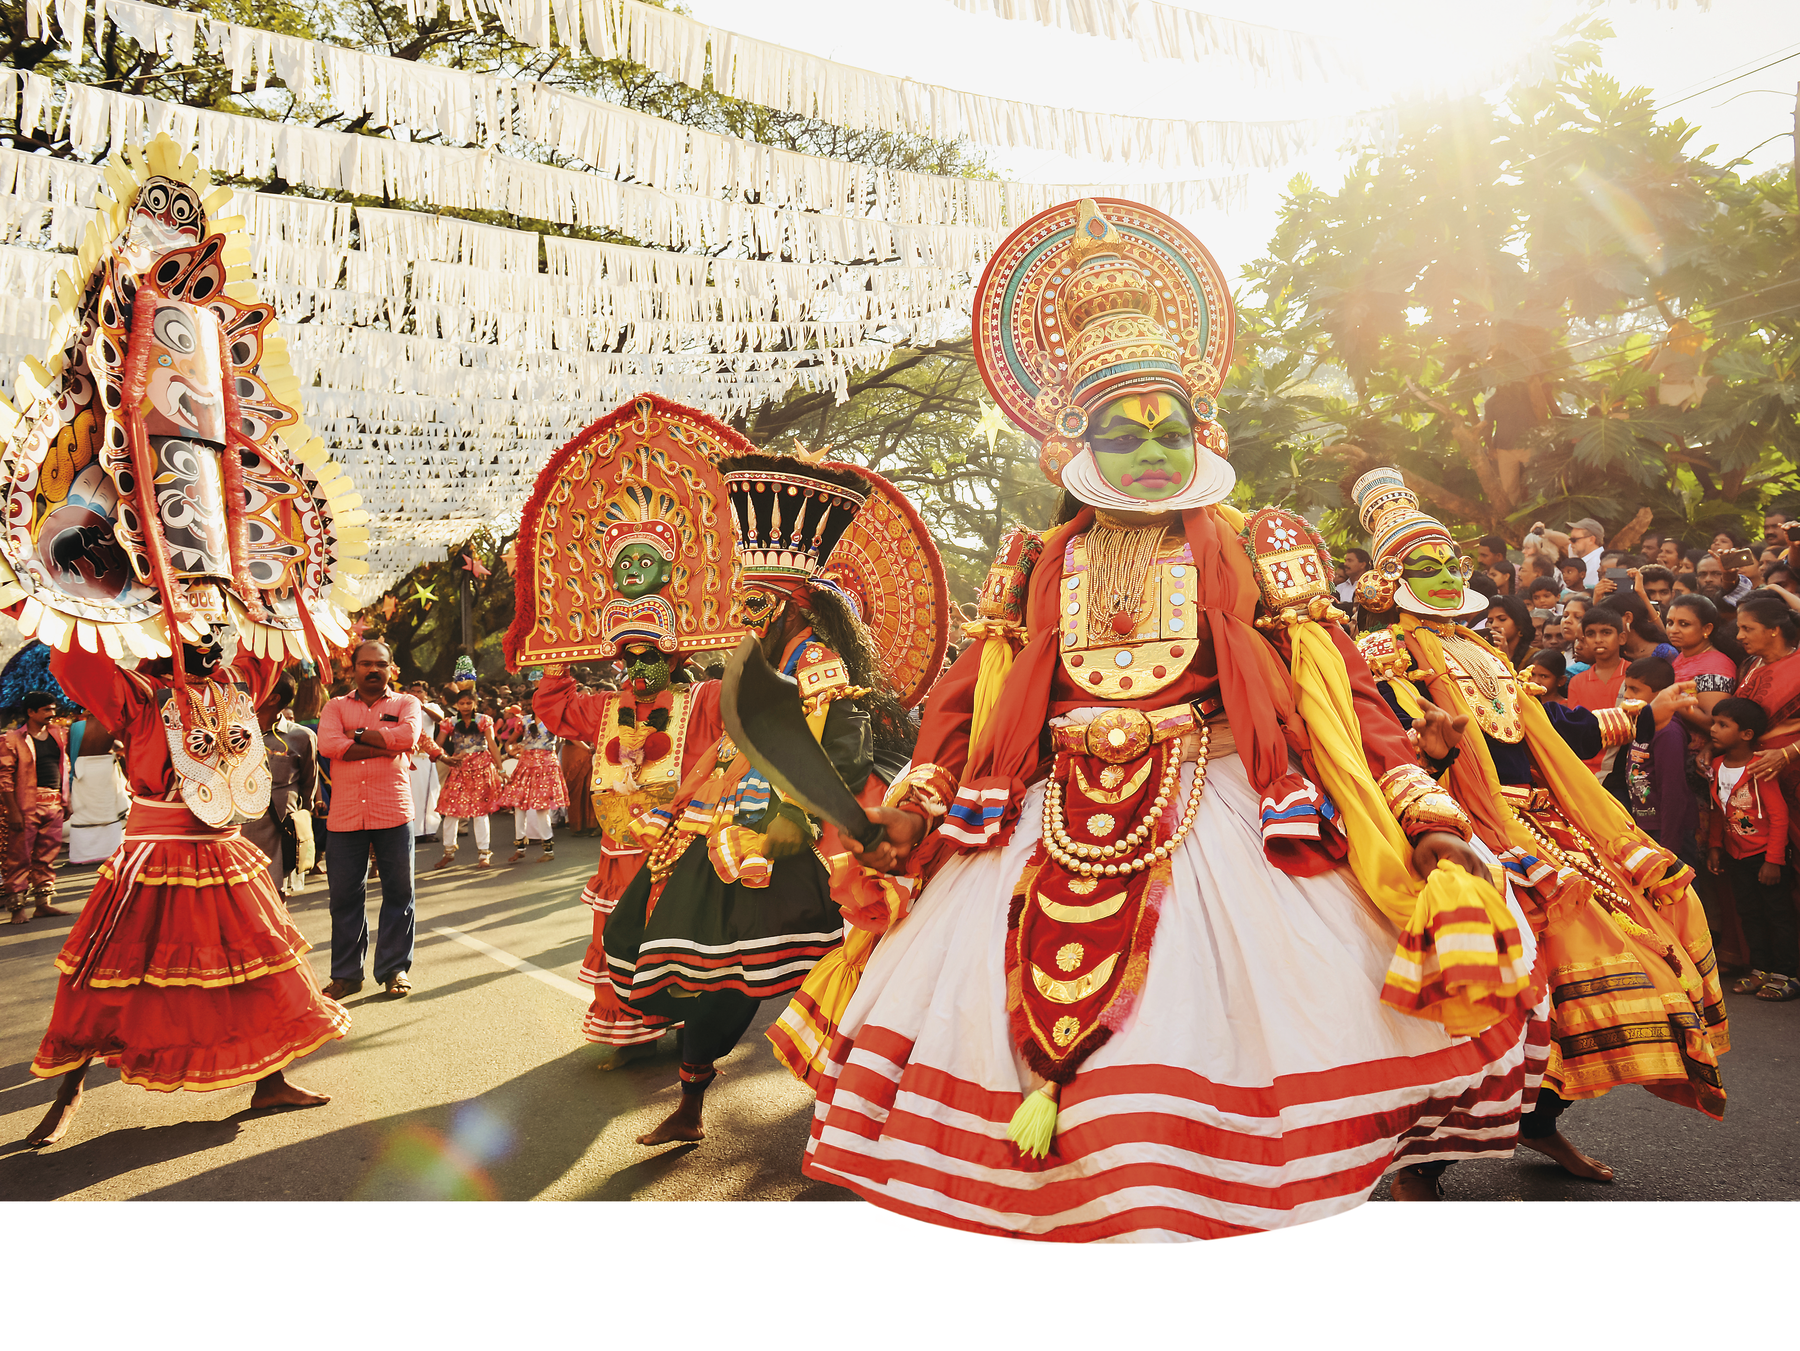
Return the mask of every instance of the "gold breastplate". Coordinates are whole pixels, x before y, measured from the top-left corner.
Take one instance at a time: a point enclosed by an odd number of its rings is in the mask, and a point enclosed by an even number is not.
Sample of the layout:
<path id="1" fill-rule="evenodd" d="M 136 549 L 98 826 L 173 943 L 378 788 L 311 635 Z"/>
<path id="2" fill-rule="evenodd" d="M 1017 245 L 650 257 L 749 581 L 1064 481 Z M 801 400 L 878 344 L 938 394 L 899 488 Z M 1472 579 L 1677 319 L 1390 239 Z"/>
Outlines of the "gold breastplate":
<path id="1" fill-rule="evenodd" d="M 627 824 L 636 816 L 672 800 L 680 784 L 683 747 L 691 709 L 691 691 L 675 689 L 666 731 L 669 741 L 668 750 L 659 757 L 634 765 L 612 763 L 608 758 L 607 749 L 616 739 L 627 753 L 641 748 L 654 729 L 647 726 L 621 727 L 618 716 L 625 696 L 612 700 L 595 746 L 590 787 L 596 816 L 607 838 L 622 842 Z"/>
<path id="2" fill-rule="evenodd" d="M 1138 700 L 1172 685 L 1187 668 L 1197 648 L 1201 617 L 1194 596 L 1196 571 L 1188 545 L 1178 537 L 1164 541 L 1146 575 L 1135 627 L 1126 636 L 1114 632 L 1110 625 L 1100 625 L 1090 634 L 1089 609 L 1099 598 L 1089 594 L 1090 571 L 1084 536 L 1071 541 L 1066 549 L 1059 595 L 1060 660 L 1066 677 L 1080 689 L 1091 692 L 1097 700 Z"/>
<path id="3" fill-rule="evenodd" d="M 1457 685 L 1478 725 L 1494 740 L 1508 744 L 1516 744 L 1523 740 L 1524 732 L 1519 701 L 1518 679 L 1506 662 L 1479 639 L 1458 626 L 1439 636 L 1451 678 Z"/>

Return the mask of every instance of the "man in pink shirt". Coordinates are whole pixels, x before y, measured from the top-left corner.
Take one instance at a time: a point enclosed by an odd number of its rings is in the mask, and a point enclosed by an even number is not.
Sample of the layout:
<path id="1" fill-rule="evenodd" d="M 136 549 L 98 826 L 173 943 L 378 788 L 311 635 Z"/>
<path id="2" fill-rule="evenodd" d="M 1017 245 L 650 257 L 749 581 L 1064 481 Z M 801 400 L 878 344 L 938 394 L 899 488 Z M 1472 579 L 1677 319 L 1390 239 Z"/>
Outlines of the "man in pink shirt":
<path id="1" fill-rule="evenodd" d="M 409 994 L 414 942 L 414 883 L 410 754 L 422 734 L 421 706 L 412 696 L 388 690 L 392 658 L 385 644 L 372 640 L 359 644 L 354 653 L 353 693 L 330 700 L 321 712 L 317 752 L 333 762 L 331 803 L 327 822 L 326 853 L 332 922 L 331 998 L 342 999 L 361 990 L 369 939 L 365 886 L 368 858 L 373 847 L 382 893 L 373 966 L 375 979 L 394 997 Z"/>

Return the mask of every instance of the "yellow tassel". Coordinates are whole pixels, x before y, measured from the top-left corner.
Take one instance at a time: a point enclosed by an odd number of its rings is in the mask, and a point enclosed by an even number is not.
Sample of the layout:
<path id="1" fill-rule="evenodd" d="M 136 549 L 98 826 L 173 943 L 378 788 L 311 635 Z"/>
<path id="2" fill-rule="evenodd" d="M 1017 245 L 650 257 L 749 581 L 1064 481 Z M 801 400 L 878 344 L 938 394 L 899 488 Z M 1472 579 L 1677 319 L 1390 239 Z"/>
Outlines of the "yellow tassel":
<path id="1" fill-rule="evenodd" d="M 1007 678 L 1014 661 L 1012 642 L 1003 637 L 990 636 L 984 641 L 977 684 L 972 703 L 969 743 L 972 748 L 978 744 L 985 728 L 999 702 Z"/>
<path id="2" fill-rule="evenodd" d="M 1037 1158 L 1046 1157 L 1056 1133 L 1059 1114 L 1059 1085 L 1047 1081 L 1042 1087 L 1027 1096 L 1008 1124 L 1008 1136 L 1023 1154 Z"/>

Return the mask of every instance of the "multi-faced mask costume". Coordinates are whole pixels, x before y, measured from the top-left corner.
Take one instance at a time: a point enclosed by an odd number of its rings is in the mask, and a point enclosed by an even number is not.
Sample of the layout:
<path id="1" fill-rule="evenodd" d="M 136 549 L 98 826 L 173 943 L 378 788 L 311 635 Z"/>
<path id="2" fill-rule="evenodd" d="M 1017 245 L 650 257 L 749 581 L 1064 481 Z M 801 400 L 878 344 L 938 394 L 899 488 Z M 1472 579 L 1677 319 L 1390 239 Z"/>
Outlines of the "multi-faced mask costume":
<path id="1" fill-rule="evenodd" d="M 22 406 L 4 444 L 6 524 L 0 547 L 0 605 L 17 604 L 26 630 L 64 649 L 72 639 L 116 657 L 166 654 L 176 629 L 191 642 L 213 624 L 234 624 L 255 652 L 304 656 L 345 640 L 343 609 L 358 602 L 335 582 L 342 561 L 367 549 L 367 531 L 347 482 L 300 418 L 297 386 L 273 327 L 273 308 L 255 297 L 241 219 L 214 216 L 229 199 L 165 136 L 116 158 L 75 266 L 59 282 L 50 352 L 43 364 L 27 362 L 17 386 Z"/>

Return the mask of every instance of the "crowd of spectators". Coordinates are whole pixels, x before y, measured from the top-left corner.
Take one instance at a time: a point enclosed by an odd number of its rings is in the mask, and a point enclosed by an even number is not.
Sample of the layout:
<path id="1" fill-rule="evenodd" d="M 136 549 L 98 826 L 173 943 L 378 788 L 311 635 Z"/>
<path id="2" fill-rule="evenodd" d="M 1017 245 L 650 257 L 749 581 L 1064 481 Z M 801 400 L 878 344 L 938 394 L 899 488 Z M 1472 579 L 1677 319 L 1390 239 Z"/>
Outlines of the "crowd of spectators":
<path id="1" fill-rule="evenodd" d="M 1770 510 L 1759 539 L 1720 529 L 1701 548 L 1672 535 L 1648 533 L 1626 548 L 1595 518 L 1578 519 L 1561 532 L 1536 522 L 1516 550 L 1496 535 L 1476 540 L 1469 586 L 1491 602 L 1484 616 L 1469 620 L 1531 682 L 1541 700 L 1596 709 L 1649 700 L 1673 683 L 1692 682 L 1695 700 L 1658 735 L 1645 717 L 1637 742 L 1597 756 L 1589 765 L 1651 835 L 1696 869 L 1722 963 L 1742 969 L 1732 989 L 1768 1000 L 1800 999 L 1800 919 L 1790 845 L 1800 845 L 1800 608 L 1800 523 Z M 1371 565 L 1367 551 L 1349 548 L 1337 568 L 1338 596 L 1347 603 L 1356 578 Z"/>

